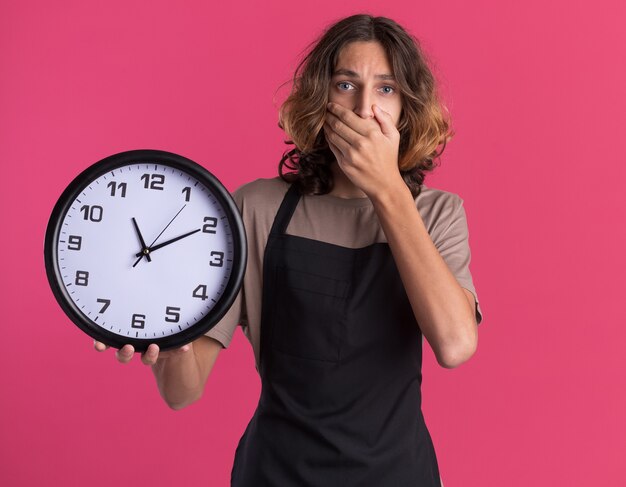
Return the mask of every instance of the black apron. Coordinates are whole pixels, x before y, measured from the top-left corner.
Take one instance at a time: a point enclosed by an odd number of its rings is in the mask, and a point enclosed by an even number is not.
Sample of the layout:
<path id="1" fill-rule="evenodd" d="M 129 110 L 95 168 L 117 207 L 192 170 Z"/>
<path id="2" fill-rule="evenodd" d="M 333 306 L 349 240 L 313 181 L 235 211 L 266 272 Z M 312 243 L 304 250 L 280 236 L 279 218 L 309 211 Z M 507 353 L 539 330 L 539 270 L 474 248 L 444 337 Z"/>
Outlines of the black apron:
<path id="1" fill-rule="evenodd" d="M 440 487 L 440 478 L 435 451 L 421 411 L 421 389 L 422 337 L 388 244 L 378 243 L 354 249 L 284 233 L 301 196 L 293 184 L 284 197 L 268 238 L 264 258 L 259 374 L 262 381 L 262 390 L 257 408 L 237 446 L 231 476 L 231 487 L 349 487 L 353 486 Z"/>

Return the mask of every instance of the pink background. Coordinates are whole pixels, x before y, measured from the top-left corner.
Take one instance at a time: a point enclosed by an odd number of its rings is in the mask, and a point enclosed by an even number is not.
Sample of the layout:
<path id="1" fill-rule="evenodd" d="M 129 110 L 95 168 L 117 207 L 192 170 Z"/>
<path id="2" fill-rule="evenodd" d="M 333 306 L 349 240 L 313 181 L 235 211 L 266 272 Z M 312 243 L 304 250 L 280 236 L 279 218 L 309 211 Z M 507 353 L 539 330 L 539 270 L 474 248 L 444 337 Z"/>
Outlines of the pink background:
<path id="1" fill-rule="evenodd" d="M 222 352 L 201 401 L 180 412 L 171 411 L 159 397 L 151 371 L 137 360 L 127 366 L 115 362 L 112 351 L 97 355 L 90 340 L 63 315 L 47 284 L 43 262 L 43 237 L 52 207 L 66 185 L 85 167 L 110 154 L 139 147 L 175 151 L 208 167 L 231 189 L 258 177 L 273 177 L 285 145 L 277 121 L 277 107 L 288 91 L 275 89 L 290 78 L 302 51 L 330 22 L 361 11 L 394 18 L 421 39 L 434 62 L 457 133 L 427 185 L 461 194 L 465 201 L 473 256 L 471 268 L 484 314 L 476 356 L 456 370 L 441 369 L 426 346 L 424 362 L 424 414 L 433 437 L 445 486 L 555 486 L 622 485 L 626 480 L 626 394 L 623 344 L 626 338 L 624 303 L 624 154 L 618 145 L 626 121 L 624 51 L 626 9 L 621 1 L 548 1 L 502 2 L 495 0 L 435 2 L 395 1 L 294 2 L 36 1 L 3 1 L 0 7 L 0 131 L 2 262 L 0 385 L 0 485 L 144 485 L 227 486 L 236 445 L 256 406 L 260 387 L 251 347 L 239 329 L 230 348 Z"/>

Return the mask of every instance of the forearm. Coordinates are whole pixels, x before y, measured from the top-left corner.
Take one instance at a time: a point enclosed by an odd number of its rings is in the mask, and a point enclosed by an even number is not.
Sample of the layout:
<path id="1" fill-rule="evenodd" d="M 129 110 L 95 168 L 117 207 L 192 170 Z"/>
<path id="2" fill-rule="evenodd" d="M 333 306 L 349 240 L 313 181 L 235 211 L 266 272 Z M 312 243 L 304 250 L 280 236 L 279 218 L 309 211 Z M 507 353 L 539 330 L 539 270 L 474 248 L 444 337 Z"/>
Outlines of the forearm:
<path id="1" fill-rule="evenodd" d="M 476 351 L 477 333 L 474 315 L 463 290 L 439 253 L 428 233 L 408 187 L 404 185 L 395 190 L 376 195 L 372 200 L 380 222 L 393 255 L 416 319 L 424 336 L 431 345 L 439 363 L 445 367 L 455 367 L 467 360 Z"/>
<path id="2" fill-rule="evenodd" d="M 158 359 L 156 364 L 152 365 L 152 370 L 155 376 L 160 394 L 169 406 L 174 409 L 180 409 L 199 399 L 202 395 L 205 381 L 202 376 L 198 361 L 193 348 L 187 352 Z"/>

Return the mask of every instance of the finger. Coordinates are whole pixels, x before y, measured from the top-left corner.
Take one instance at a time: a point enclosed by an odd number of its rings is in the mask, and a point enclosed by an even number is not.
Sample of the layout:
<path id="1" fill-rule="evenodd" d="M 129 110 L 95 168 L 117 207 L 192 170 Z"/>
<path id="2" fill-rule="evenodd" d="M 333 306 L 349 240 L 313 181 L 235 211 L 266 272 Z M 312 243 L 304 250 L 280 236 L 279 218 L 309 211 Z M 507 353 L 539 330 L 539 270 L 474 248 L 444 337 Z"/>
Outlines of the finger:
<path id="1" fill-rule="evenodd" d="M 325 126 L 342 139 L 346 141 L 350 145 L 354 145 L 362 136 L 357 132 L 343 122 L 340 118 L 333 114 L 327 111 L 325 122 Z"/>
<path id="2" fill-rule="evenodd" d="M 93 345 L 96 351 L 101 352 L 102 352 L 109 348 L 110 347 L 106 345 L 101 342 L 94 340 Z"/>
<path id="3" fill-rule="evenodd" d="M 330 126 L 329 127 L 325 122 L 324 126 L 324 130 L 327 141 L 336 158 L 345 157 L 343 150 L 349 148 L 349 145 L 334 132 Z M 343 148 L 339 145 L 343 145 Z"/>
<path id="4" fill-rule="evenodd" d="M 132 359 L 134 352 L 134 347 L 132 347 L 132 345 L 127 344 L 117 351 L 116 354 L 117 360 L 122 363 L 128 363 Z"/>
<path id="5" fill-rule="evenodd" d="M 374 114 L 376 118 L 380 125 L 382 133 L 388 137 L 392 136 L 395 131 L 397 131 L 396 127 L 390 114 L 382 109 L 377 104 L 372 105 Z"/>
<path id="6" fill-rule="evenodd" d="M 366 136 L 371 129 L 371 120 L 367 120 L 362 118 L 351 110 L 330 101 L 327 105 L 327 111 L 335 115 L 345 124 L 361 136 Z"/>
<path id="7" fill-rule="evenodd" d="M 334 154 L 335 158 L 340 165 L 341 167 L 340 160 L 343 159 L 343 155 L 339 149 L 335 146 L 329 138 L 327 138 L 327 142 L 332 153 Z"/>
<path id="8" fill-rule="evenodd" d="M 141 358 L 142 362 L 146 365 L 154 365 L 158 359 L 160 350 L 157 344 L 150 344 L 147 350 L 143 353 Z"/>

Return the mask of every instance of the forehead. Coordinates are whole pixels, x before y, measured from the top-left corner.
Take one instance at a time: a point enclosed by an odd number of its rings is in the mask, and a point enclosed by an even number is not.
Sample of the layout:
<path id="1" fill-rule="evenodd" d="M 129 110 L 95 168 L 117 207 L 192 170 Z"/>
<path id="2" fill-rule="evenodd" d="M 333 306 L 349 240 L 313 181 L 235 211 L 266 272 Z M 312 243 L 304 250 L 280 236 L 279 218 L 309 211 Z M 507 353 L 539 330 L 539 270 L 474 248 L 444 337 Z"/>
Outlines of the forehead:
<path id="1" fill-rule="evenodd" d="M 388 58 L 384 49 L 380 43 L 375 41 L 353 41 L 342 47 L 338 54 L 337 61 L 333 69 L 348 69 L 358 72 L 373 72 L 376 74 L 393 74 Z"/>

